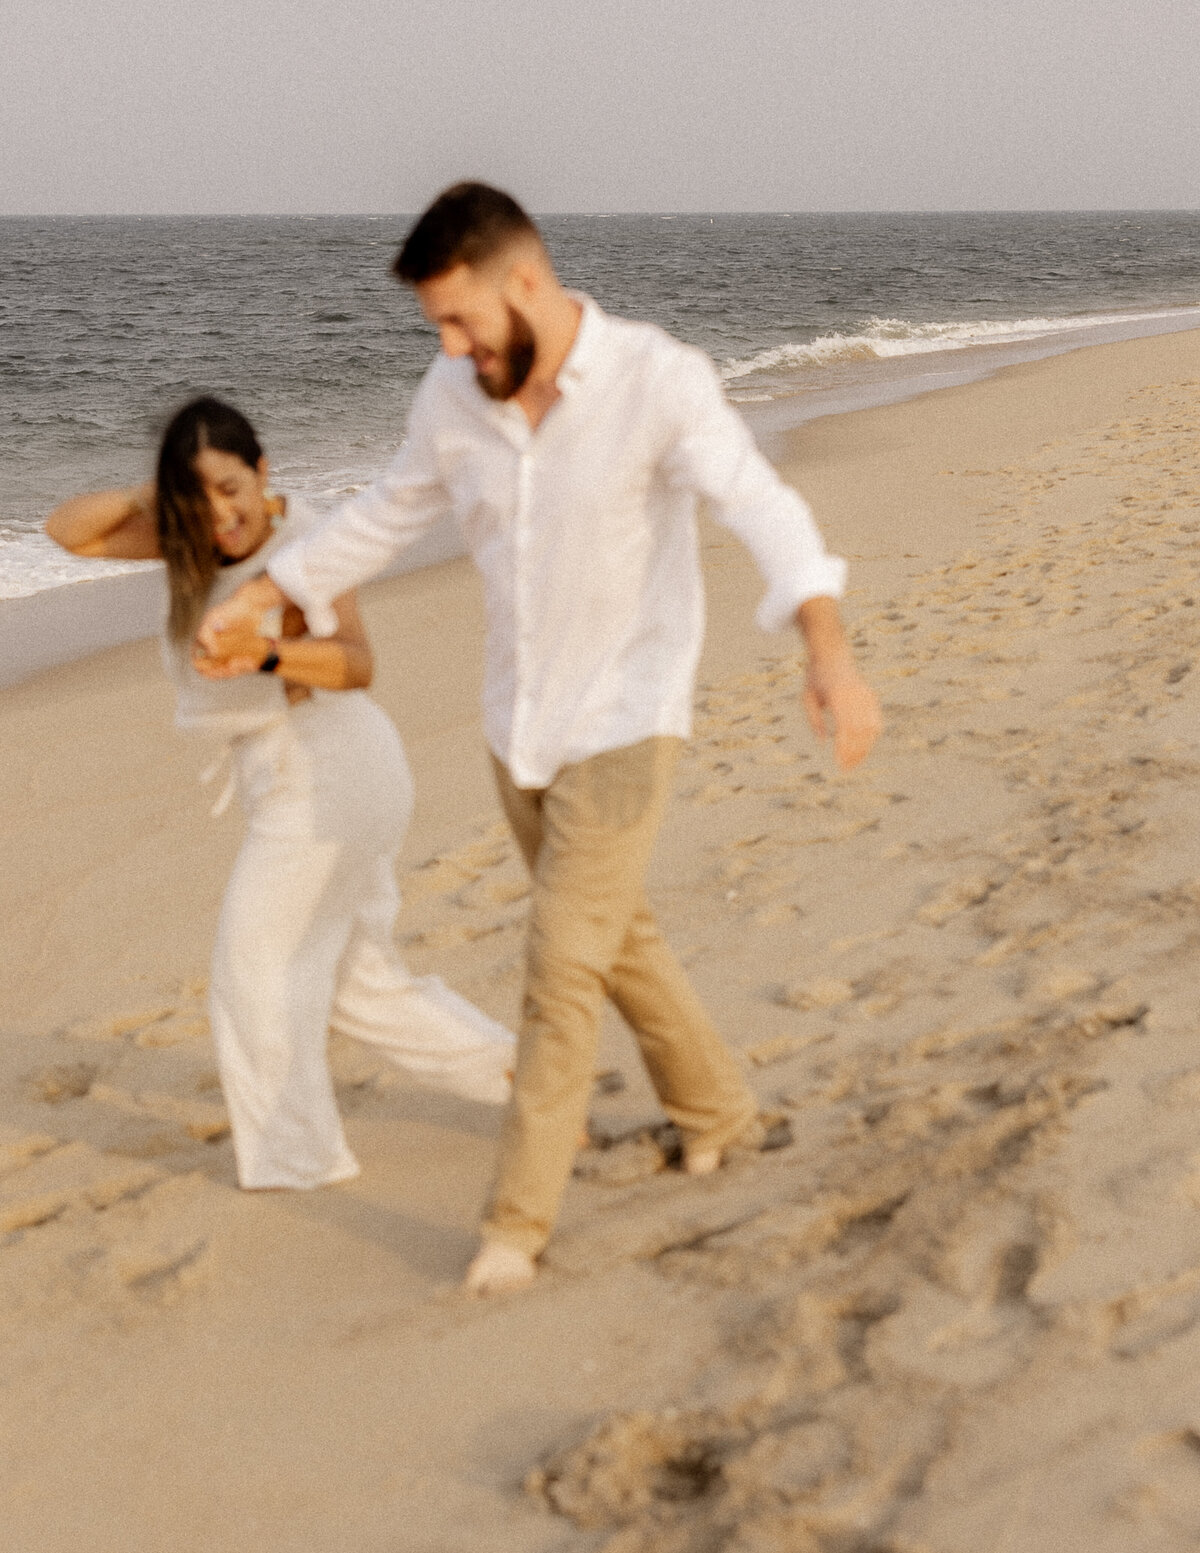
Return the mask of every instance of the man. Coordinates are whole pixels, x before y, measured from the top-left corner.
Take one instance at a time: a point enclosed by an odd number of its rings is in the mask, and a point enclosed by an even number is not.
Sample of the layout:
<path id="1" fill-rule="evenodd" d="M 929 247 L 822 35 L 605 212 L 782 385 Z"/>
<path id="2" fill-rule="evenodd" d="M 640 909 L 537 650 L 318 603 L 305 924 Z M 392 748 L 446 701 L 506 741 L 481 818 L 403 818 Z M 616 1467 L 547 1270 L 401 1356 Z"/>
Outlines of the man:
<path id="1" fill-rule="evenodd" d="M 807 648 L 806 710 L 818 735 L 832 722 L 836 760 L 846 769 L 865 757 L 880 729 L 878 702 L 858 674 L 837 611 L 845 563 L 827 554 L 805 504 L 779 480 L 726 400 L 710 360 L 652 326 L 615 319 L 559 283 L 535 225 L 508 195 L 471 182 L 446 190 L 413 227 L 393 267 L 439 332 L 442 350 L 417 391 L 406 444 L 378 485 L 347 502 L 317 533 L 276 553 L 265 575 L 206 618 L 199 637 L 204 650 L 256 668 L 270 644 L 237 647 L 269 608 L 298 603 L 315 635 L 332 630 L 331 600 L 378 573 L 446 511 L 453 513 L 483 578 L 487 615 L 484 720 L 502 803 L 533 876 L 524 1004 L 514 1088 L 480 1249 L 467 1274 L 467 1288 L 485 1293 L 531 1282 L 567 1182 L 588 1102 L 603 998 L 608 995 L 632 1028 L 664 1109 L 682 1132 L 685 1170 L 703 1175 L 756 1126 L 756 1102 L 655 925 L 642 884 L 682 740 L 689 735 L 694 676 L 703 634 L 703 596 L 695 521 L 697 498 L 748 545 L 769 586 L 757 618 L 768 629 L 796 620 Z"/>

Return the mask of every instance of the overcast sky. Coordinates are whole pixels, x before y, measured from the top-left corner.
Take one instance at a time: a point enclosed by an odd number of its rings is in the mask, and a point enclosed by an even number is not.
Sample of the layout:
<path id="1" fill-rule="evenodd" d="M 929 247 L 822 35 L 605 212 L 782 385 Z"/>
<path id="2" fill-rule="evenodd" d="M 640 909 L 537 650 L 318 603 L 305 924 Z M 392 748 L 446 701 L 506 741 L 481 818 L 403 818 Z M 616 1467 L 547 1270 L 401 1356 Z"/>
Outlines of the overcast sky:
<path id="1" fill-rule="evenodd" d="M 1198 207 L 1200 199 L 1200 5 L 1190 0 L 250 0 L 0 0 L 0 213 L 406 212 L 421 208 L 447 181 L 473 175 L 507 186 L 535 211 Z"/>

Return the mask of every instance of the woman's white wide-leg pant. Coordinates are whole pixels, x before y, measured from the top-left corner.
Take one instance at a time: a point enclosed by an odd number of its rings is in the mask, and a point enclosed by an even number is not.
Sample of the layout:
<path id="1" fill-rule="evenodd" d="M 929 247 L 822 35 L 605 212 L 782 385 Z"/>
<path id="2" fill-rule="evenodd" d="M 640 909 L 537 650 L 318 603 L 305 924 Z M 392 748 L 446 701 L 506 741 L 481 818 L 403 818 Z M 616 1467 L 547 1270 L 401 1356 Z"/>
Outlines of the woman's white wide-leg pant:
<path id="1" fill-rule="evenodd" d="M 212 1025 L 241 1186 L 308 1188 L 354 1176 L 359 1167 L 344 1138 L 327 1061 L 327 1037 L 330 1027 L 370 1044 L 426 1081 L 472 1099 L 501 1103 L 508 1098 L 513 1057 L 512 1034 L 433 977 L 413 978 L 394 947 L 392 935 L 399 897 L 391 868 L 411 816 L 412 783 L 398 735 L 385 714 L 362 692 L 316 693 L 266 729 L 233 741 L 237 790 L 247 818 L 247 831 L 222 903 L 209 992 Z"/>

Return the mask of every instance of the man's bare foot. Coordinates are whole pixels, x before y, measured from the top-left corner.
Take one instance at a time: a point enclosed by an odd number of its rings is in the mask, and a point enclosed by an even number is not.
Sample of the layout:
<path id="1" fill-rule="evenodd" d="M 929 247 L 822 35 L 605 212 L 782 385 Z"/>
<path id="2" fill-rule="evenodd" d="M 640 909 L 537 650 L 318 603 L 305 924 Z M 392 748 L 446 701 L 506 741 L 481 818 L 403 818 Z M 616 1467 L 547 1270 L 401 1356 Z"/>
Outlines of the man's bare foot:
<path id="1" fill-rule="evenodd" d="M 485 1241 L 468 1268 L 463 1287 L 466 1292 L 483 1295 L 504 1292 L 528 1286 L 535 1280 L 537 1270 L 534 1259 L 519 1249 L 498 1241 Z"/>
<path id="2" fill-rule="evenodd" d="M 697 1150 L 684 1153 L 683 1171 L 690 1176 L 705 1176 L 717 1172 L 722 1162 L 722 1154 L 720 1150 Z"/>
<path id="3" fill-rule="evenodd" d="M 716 1172 L 724 1162 L 727 1152 L 768 1152 L 788 1146 L 793 1140 L 793 1130 L 789 1119 L 779 1115 L 760 1115 L 735 1139 L 723 1149 L 704 1149 L 684 1150 L 683 1171 L 692 1176 L 705 1176 Z"/>

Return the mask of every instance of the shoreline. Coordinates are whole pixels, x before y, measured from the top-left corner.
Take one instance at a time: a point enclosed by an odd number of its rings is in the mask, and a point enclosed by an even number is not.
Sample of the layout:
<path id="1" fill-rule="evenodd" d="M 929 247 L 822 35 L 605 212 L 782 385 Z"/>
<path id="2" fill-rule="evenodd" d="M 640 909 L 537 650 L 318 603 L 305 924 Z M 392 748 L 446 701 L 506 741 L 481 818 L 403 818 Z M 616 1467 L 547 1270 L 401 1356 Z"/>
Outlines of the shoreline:
<path id="1" fill-rule="evenodd" d="M 804 389 L 766 404 L 736 403 L 764 451 L 775 462 L 786 461 L 795 435 L 812 422 L 877 409 L 983 381 L 1016 367 L 1106 345 L 1200 331 L 1200 324 L 1178 309 L 1116 324 L 1090 320 L 1075 333 L 1065 332 L 1013 343 L 978 345 L 891 358 L 872 364 L 869 378 L 824 388 Z M 165 609 L 163 580 L 158 570 L 137 570 L 63 583 L 0 601 L 0 689 L 104 649 L 156 635 Z M 460 539 L 449 525 L 443 525 L 405 553 L 387 575 L 399 575 L 429 567 L 464 554 Z"/>
<path id="2" fill-rule="evenodd" d="M 776 458 L 789 435 L 812 420 L 903 402 L 928 394 L 985 380 L 1000 371 L 1099 346 L 1200 330 L 1200 308 L 1167 310 L 1136 316 L 1118 314 L 1115 322 L 1095 314 L 1076 328 L 1011 342 L 983 343 L 881 359 L 873 364 L 869 381 L 801 391 L 768 404 L 740 406 L 770 457 Z"/>
<path id="3" fill-rule="evenodd" d="M 158 636 L 166 609 L 165 579 L 159 564 L 85 578 L 0 601 L 0 690 L 107 649 Z M 384 575 L 393 576 L 430 567 L 462 554 L 461 545 L 449 525 L 441 525 L 416 544 Z"/>

